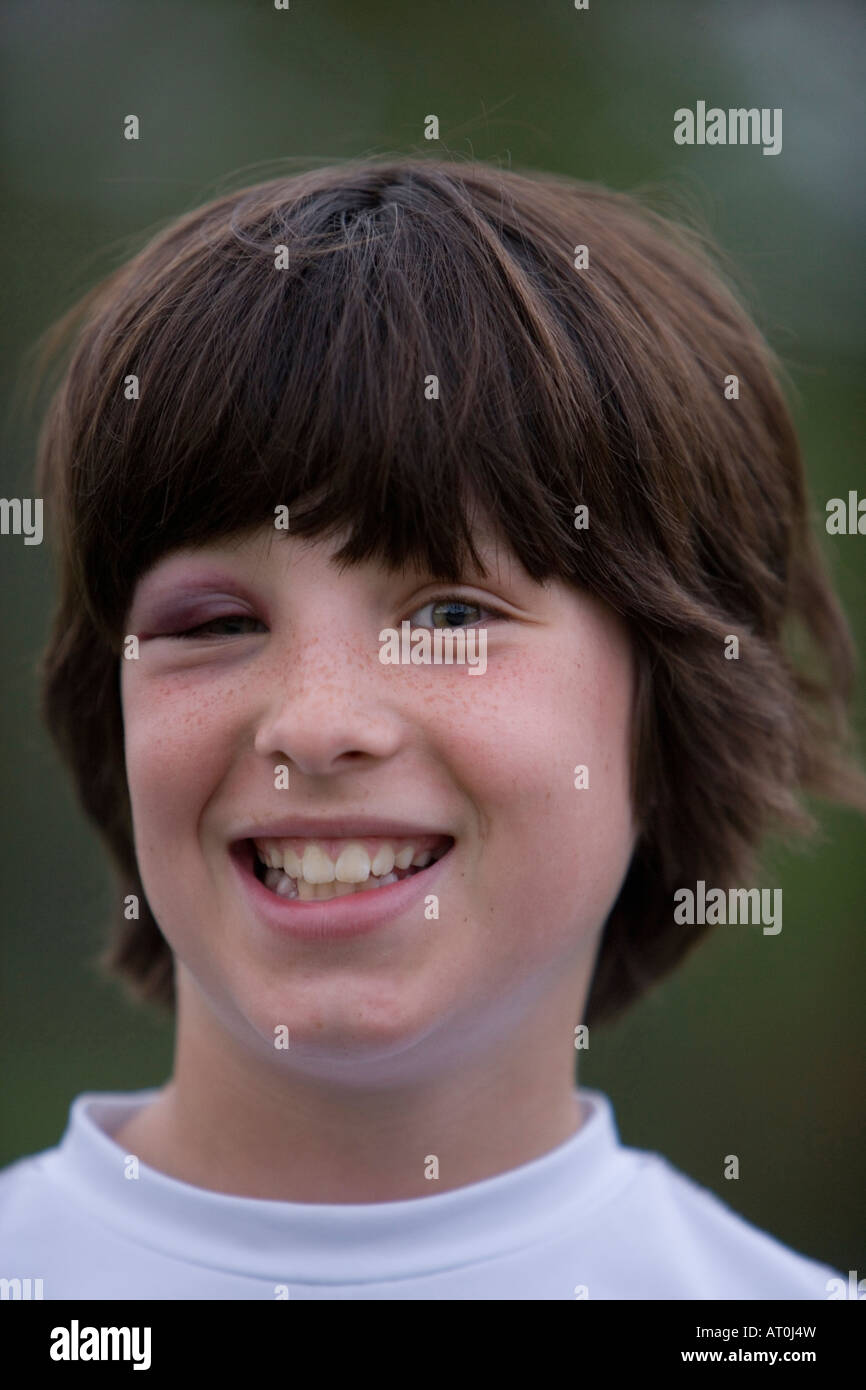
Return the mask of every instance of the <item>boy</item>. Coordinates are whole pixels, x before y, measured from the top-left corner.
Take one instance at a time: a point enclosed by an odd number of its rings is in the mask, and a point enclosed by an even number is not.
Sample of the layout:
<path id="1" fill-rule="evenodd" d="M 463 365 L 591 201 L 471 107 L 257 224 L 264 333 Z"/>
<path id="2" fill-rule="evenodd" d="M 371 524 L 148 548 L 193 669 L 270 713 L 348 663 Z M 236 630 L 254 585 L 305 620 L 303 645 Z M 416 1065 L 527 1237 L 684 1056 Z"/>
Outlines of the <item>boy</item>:
<path id="1" fill-rule="evenodd" d="M 749 887 L 758 844 L 768 827 L 810 828 L 798 796 L 807 789 L 865 806 L 862 778 L 844 762 L 853 654 L 849 634 L 809 531 L 803 467 L 768 349 L 694 241 L 623 196 L 560 178 L 419 158 L 334 166 L 236 192 L 181 218 L 93 292 L 60 326 L 76 346 L 39 438 L 39 487 L 61 559 L 59 610 L 44 666 L 46 717 L 118 869 L 118 921 L 106 966 L 176 1016 L 175 1068 L 162 1089 L 76 1098 L 61 1145 L 12 1165 L 0 1177 L 0 1231 L 7 1269 L 43 1276 L 45 1298 L 556 1299 L 827 1299 L 835 1271 L 784 1248 L 654 1155 L 622 1147 L 608 1097 L 574 1085 L 575 1032 L 619 1015 L 707 933 L 678 912 L 684 890 Z M 431 658 L 430 634 L 466 630 L 484 647 L 484 667 Z M 789 624 L 804 626 L 824 667 L 806 676 L 783 645 Z"/>

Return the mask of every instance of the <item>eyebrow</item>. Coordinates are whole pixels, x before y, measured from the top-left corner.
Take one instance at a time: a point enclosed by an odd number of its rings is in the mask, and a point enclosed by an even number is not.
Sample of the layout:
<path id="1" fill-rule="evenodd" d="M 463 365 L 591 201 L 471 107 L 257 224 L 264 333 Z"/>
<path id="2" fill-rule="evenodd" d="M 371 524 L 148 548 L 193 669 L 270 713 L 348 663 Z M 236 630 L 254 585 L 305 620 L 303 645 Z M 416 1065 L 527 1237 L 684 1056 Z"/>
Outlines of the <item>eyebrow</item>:
<path id="1" fill-rule="evenodd" d="M 157 564 L 139 579 L 131 599 L 130 609 L 142 601 L 159 601 L 170 596 L 175 589 L 180 588 L 192 595 L 223 588 L 235 592 L 242 591 L 246 594 L 248 587 L 247 582 L 236 573 L 226 569 L 224 561 L 204 556 L 189 555 L 181 557 L 172 556 Z"/>

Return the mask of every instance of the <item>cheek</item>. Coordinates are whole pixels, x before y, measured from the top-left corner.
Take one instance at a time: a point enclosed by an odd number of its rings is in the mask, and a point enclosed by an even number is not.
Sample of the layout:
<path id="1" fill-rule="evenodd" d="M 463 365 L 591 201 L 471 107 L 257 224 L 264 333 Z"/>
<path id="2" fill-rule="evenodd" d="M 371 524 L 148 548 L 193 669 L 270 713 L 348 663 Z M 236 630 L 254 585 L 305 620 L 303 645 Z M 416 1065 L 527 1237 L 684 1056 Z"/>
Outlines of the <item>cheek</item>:
<path id="1" fill-rule="evenodd" d="M 583 935 L 602 923 L 618 893 L 635 842 L 629 780 L 632 675 L 629 653 L 618 644 L 600 640 L 593 643 L 592 654 L 567 656 L 553 649 L 498 675 L 496 685 L 477 697 L 465 738 L 464 787 L 480 814 L 479 858 L 474 878 L 477 893 L 498 903 L 497 913 L 521 919 L 524 942 L 576 929 Z"/>
<path id="2" fill-rule="evenodd" d="M 551 846 L 568 844 L 572 824 L 597 822 L 628 823 L 631 813 L 629 780 L 631 691 L 629 667 L 618 652 L 603 651 L 597 659 L 566 661 L 553 654 L 503 672 L 450 722 L 454 761 L 464 768 L 467 780 L 477 788 L 479 804 L 490 808 L 492 824 L 499 818 L 523 818 L 536 837 L 550 838 Z"/>
<path id="3" fill-rule="evenodd" d="M 232 748 L 231 701 L 208 696 L 199 683 L 162 682 L 148 678 L 144 672 L 123 673 L 122 690 L 126 767 L 138 850 L 141 857 L 151 847 L 180 847 L 180 837 L 194 832 L 198 817 L 222 772 L 222 764 Z"/>

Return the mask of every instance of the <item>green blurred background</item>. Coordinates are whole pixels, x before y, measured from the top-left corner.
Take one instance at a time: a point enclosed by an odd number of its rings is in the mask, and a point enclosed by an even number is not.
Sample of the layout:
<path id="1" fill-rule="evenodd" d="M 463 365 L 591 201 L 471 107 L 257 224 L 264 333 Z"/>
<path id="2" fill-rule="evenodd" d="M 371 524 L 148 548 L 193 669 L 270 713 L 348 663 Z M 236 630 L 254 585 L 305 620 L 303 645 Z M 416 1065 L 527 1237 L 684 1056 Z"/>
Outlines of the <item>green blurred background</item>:
<path id="1" fill-rule="evenodd" d="M 36 419 L 19 402 L 26 352 L 47 324 L 168 220 L 224 190 L 278 175 L 286 158 L 310 164 L 371 153 L 434 152 L 560 172 L 630 191 L 659 186 L 687 199 L 734 261 L 759 322 L 788 367 L 822 544 L 863 652 L 866 537 L 827 537 L 823 527 L 825 500 L 866 484 L 857 446 L 863 277 L 862 26 L 854 3 L 724 3 L 714 0 L 595 0 L 581 13 L 568 0 L 445 0 L 435 5 L 384 0 L 293 0 L 285 13 L 266 0 L 51 0 L 5 0 L 2 12 L 4 193 L 0 245 L 6 280 L 0 347 L 4 409 L 3 496 L 29 496 Z M 866 863 L 863 822 L 853 813 L 818 807 L 822 837 L 807 851 L 772 850 L 761 882 L 784 887 L 784 928 L 776 938 L 745 928 L 722 928 L 670 980 L 617 1025 L 593 1031 L 580 1079 L 611 1094 L 624 1142 L 661 1153 L 777 1238 L 844 1271 L 864 1268 L 862 1021 Z M 91 963 L 101 941 L 109 888 L 101 856 L 36 716 L 34 665 L 47 629 L 51 598 L 48 548 L 0 536 L 4 638 L 2 906 L 3 1069 L 0 1164 L 57 1142 L 72 1098 L 86 1089 L 133 1089 L 162 1083 L 171 1067 L 171 1031 L 99 978 Z M 673 111 L 702 99 L 709 105 L 783 108 L 783 150 L 773 158 L 756 147 L 677 147 L 673 140 Z M 440 116 L 440 144 L 423 140 L 424 117 Z M 723 1157 L 740 1155 L 740 1181 L 723 1180 Z M 123 117 L 140 117 L 140 141 L 123 140 Z M 863 730 L 866 699 L 861 688 L 856 721 Z"/>

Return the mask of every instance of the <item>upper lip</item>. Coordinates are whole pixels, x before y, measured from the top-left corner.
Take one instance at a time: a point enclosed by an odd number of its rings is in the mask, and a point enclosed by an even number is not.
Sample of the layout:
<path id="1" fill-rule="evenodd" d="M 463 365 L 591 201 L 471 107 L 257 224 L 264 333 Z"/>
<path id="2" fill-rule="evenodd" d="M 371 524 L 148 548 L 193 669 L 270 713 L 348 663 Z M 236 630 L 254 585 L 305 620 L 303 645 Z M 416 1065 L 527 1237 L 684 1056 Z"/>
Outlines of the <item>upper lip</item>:
<path id="1" fill-rule="evenodd" d="M 415 835 L 437 835 L 453 839 L 451 832 L 427 825 L 396 819 L 384 819 L 368 816 L 346 816 L 332 819 L 326 818 L 287 817 L 282 819 L 258 822 L 242 828 L 232 837 L 233 841 L 249 839 L 282 838 L 308 839 L 382 837 L 408 839 Z"/>

